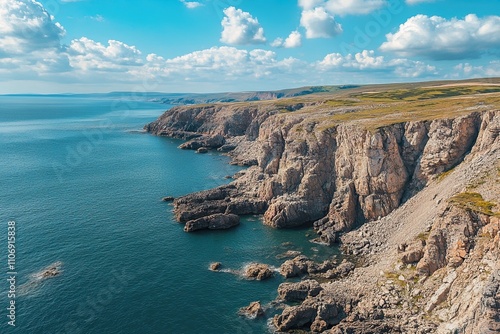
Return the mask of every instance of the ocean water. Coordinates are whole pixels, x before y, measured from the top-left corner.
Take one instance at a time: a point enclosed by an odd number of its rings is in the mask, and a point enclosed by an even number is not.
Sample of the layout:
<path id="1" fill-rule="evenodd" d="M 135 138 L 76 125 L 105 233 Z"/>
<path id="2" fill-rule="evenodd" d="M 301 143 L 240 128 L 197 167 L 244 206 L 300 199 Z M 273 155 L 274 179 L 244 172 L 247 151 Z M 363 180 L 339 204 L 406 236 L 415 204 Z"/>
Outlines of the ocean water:
<path id="1" fill-rule="evenodd" d="M 226 183 L 225 176 L 234 174 L 241 168 L 229 165 L 227 157 L 213 153 L 204 155 L 178 149 L 179 141 L 140 133 L 143 125 L 156 119 L 169 106 L 146 102 L 68 97 L 4 97 L 0 98 L 0 276 L 0 333 L 187 333 L 268 333 L 266 319 L 250 320 L 237 316 L 238 309 L 258 299 L 265 305 L 276 297 L 276 288 L 283 280 L 277 276 L 267 281 L 248 281 L 235 274 L 210 272 L 207 268 L 212 261 L 221 261 L 225 268 L 237 270 L 254 260 L 277 266 L 283 261 L 276 256 L 288 250 L 298 250 L 319 260 L 335 253 L 334 249 L 311 243 L 312 229 L 274 230 L 263 225 L 259 216 L 244 217 L 240 226 L 227 231 L 215 231 L 187 234 L 173 218 L 171 205 L 159 200 L 166 195 L 178 196 Z M 8 326 L 9 288 L 7 258 L 8 221 L 15 221 L 16 229 L 16 303 L 16 327 Z M 58 260 L 62 273 L 54 278 L 42 279 L 35 274 Z M 274 311 L 270 309 L 267 314 L 270 318 Z"/>

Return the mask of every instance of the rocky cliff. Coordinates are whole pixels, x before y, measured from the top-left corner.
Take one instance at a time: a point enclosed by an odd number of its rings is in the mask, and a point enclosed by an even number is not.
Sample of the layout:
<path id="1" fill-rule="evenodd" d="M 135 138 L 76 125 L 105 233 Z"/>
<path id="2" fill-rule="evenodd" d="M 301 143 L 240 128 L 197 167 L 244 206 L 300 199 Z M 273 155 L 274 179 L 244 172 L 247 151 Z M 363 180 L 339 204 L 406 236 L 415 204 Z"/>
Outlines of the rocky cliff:
<path id="1" fill-rule="evenodd" d="M 182 147 L 188 149 L 203 147 L 229 153 L 235 164 L 250 166 L 228 185 L 182 197 L 174 202 L 176 218 L 183 223 L 214 214 L 263 214 L 265 224 L 278 228 L 283 228 L 312 223 L 320 241 L 330 244 L 338 241 L 343 233 L 357 229 L 341 237 L 346 249 L 353 254 L 370 258 L 369 265 L 355 270 L 352 276 L 326 284 L 319 295 L 307 298 L 301 305 L 288 307 L 274 322 L 279 331 L 305 327 L 318 332 L 329 330 L 333 333 L 377 333 L 381 332 L 410 333 L 486 333 L 497 330 L 500 275 L 498 232 L 498 219 L 493 209 L 500 199 L 498 181 L 500 142 L 500 120 L 498 88 L 476 86 L 464 88 L 418 87 L 408 91 L 360 89 L 338 95 L 250 103 L 216 104 L 173 108 L 145 128 L 151 133 L 186 139 Z M 321 311 L 330 308 L 329 315 L 321 318 Z"/>
<path id="2" fill-rule="evenodd" d="M 336 123 L 330 119 L 337 115 L 356 114 L 356 108 L 335 107 L 330 109 L 324 101 L 306 101 L 299 103 L 260 103 L 220 104 L 173 108 L 145 128 L 154 134 L 190 139 L 182 148 L 206 147 L 210 149 L 230 150 L 234 163 L 251 166 L 240 178 L 229 185 L 216 190 L 186 196 L 175 202 L 177 217 L 182 221 L 216 213 L 263 214 L 265 223 L 276 228 L 290 227 L 307 223 L 313 223 L 322 241 L 332 244 L 337 238 L 338 233 L 350 230 L 353 226 L 385 216 L 398 207 L 405 200 L 420 190 L 433 178 L 459 164 L 477 141 L 480 127 L 489 114 L 487 106 L 478 106 L 477 110 L 438 119 L 418 119 L 399 122 L 373 129 L 363 125 L 363 119 Z M 193 204 L 202 202 L 202 207 Z"/>

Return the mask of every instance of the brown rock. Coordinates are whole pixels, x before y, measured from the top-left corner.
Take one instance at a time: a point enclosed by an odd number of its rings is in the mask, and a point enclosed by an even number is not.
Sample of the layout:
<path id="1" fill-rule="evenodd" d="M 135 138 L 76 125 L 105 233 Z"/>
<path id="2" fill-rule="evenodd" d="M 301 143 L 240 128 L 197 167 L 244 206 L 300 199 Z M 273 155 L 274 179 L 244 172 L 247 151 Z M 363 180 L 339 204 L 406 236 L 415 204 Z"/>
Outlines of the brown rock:
<path id="1" fill-rule="evenodd" d="M 249 306 L 241 308 L 240 309 L 238 313 L 243 316 L 246 316 L 247 318 L 254 319 L 258 317 L 264 316 L 264 311 L 259 301 L 257 301 L 249 304 Z"/>
<path id="2" fill-rule="evenodd" d="M 221 266 L 222 268 L 222 263 L 220 262 L 215 262 L 210 264 L 209 269 L 212 271 L 216 271 L 220 270 Z"/>
<path id="3" fill-rule="evenodd" d="M 214 230 L 219 229 L 227 229 L 239 225 L 240 220 L 239 216 L 232 214 L 216 214 L 208 216 L 189 221 L 185 224 L 184 231 L 187 232 L 192 232 L 197 230 L 208 229 Z"/>
<path id="4" fill-rule="evenodd" d="M 280 273 L 286 278 L 296 277 L 304 274 L 308 272 L 308 267 L 312 262 L 305 256 L 301 255 L 289 260 L 285 261 L 280 267 Z"/>
<path id="5" fill-rule="evenodd" d="M 293 283 L 282 283 L 278 288 L 278 294 L 279 298 L 288 302 L 293 302 L 302 301 L 311 296 L 313 297 L 318 295 L 323 289 L 317 281 L 313 280 L 306 280 L 301 282 Z"/>
<path id="6" fill-rule="evenodd" d="M 254 263 L 252 263 L 247 266 L 246 267 L 244 271 L 244 276 L 247 278 L 251 278 L 259 280 L 264 280 L 272 277 L 273 276 L 273 272 L 270 267 L 266 264 Z"/>
<path id="7" fill-rule="evenodd" d="M 420 261 L 424 254 L 424 246 L 420 240 L 419 240 L 407 247 L 406 248 L 404 253 L 401 258 L 401 261 L 405 264 L 411 264 L 416 263 Z"/>

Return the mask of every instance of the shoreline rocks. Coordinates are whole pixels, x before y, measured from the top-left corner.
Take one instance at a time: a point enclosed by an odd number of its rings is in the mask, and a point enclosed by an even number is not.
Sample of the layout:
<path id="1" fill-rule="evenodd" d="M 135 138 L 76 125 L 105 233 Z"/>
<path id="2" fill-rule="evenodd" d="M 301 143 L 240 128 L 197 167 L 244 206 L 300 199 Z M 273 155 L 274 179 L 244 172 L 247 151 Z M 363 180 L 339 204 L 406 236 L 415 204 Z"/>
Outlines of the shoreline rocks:
<path id="1" fill-rule="evenodd" d="M 296 302 L 305 300 L 308 297 L 314 297 L 318 295 L 323 289 L 317 281 L 313 280 L 305 280 L 295 283 L 282 283 L 278 288 L 278 298 L 287 302 Z"/>
<path id="2" fill-rule="evenodd" d="M 250 303 L 249 306 L 240 308 L 241 309 L 237 312 L 240 316 L 244 316 L 250 319 L 255 319 L 259 317 L 264 316 L 265 313 L 263 308 L 259 301 L 255 301 Z"/>
<path id="3" fill-rule="evenodd" d="M 260 280 L 265 280 L 270 278 L 273 277 L 274 273 L 269 266 L 270 265 L 265 264 L 255 263 L 251 263 L 244 268 L 244 272 L 243 274 L 246 278 Z"/>
<path id="4" fill-rule="evenodd" d="M 184 231 L 189 232 L 206 229 L 215 230 L 228 229 L 233 227 L 239 225 L 240 221 L 240 217 L 238 215 L 230 214 L 216 214 L 208 216 L 203 217 L 193 220 L 189 221 L 185 224 Z"/>

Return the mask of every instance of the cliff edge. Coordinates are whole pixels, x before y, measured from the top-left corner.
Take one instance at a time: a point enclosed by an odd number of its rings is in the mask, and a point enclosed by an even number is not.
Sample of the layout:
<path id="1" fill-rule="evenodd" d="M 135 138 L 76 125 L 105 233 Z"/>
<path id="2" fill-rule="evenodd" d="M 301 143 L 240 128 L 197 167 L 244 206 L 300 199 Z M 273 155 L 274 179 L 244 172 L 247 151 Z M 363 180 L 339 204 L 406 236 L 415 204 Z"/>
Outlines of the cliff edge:
<path id="1" fill-rule="evenodd" d="M 214 214 L 263 214 L 265 224 L 278 228 L 291 227 L 308 223 L 313 224 L 319 241 L 330 244 L 341 241 L 347 252 L 359 258 L 360 265 L 348 277 L 323 283 L 321 293 L 307 298 L 301 304 L 287 307 L 273 321 L 277 330 L 307 329 L 316 332 L 339 333 L 485 333 L 498 331 L 500 293 L 499 232 L 498 207 L 500 200 L 500 80 L 491 79 L 472 83 L 420 84 L 369 86 L 290 99 L 225 104 L 221 103 L 172 108 L 154 122 L 146 126 L 146 130 L 154 134 L 186 139 L 183 149 L 216 149 L 232 156 L 232 163 L 247 166 L 230 184 L 178 198 L 174 203 L 176 218 L 181 222 L 188 222 Z"/>

